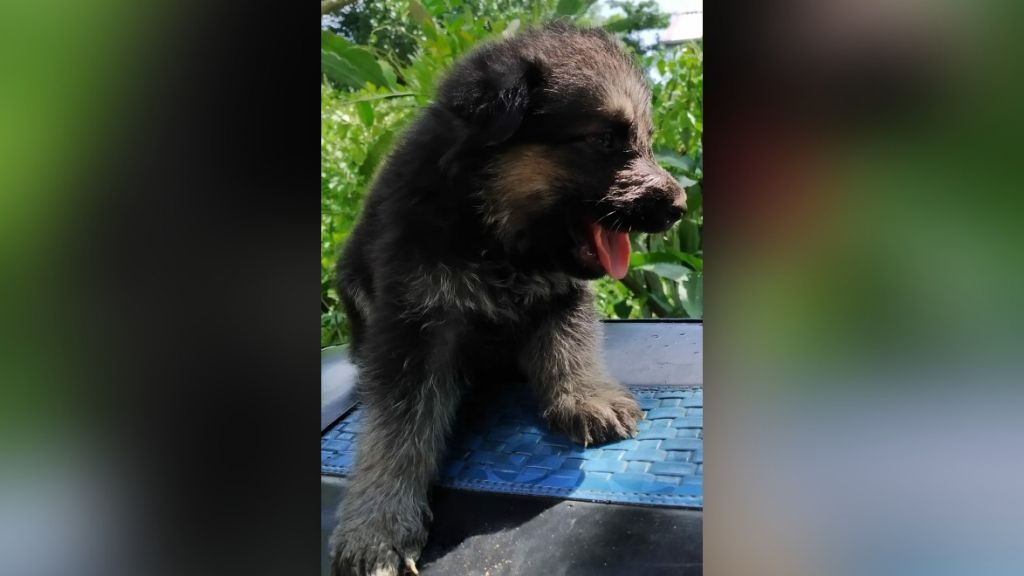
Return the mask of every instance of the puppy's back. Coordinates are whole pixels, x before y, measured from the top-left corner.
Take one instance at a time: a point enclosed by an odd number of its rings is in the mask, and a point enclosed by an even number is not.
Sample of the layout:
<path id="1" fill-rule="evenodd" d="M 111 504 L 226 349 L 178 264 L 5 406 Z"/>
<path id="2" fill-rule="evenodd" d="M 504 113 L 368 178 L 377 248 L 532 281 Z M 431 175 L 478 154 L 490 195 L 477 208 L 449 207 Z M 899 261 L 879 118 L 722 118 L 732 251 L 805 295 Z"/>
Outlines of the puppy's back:
<path id="1" fill-rule="evenodd" d="M 421 113 L 402 133 L 396 146 L 384 161 L 373 180 L 362 211 L 346 243 L 335 269 L 336 287 L 352 330 L 353 350 L 357 352 L 364 330 L 383 284 L 394 282 L 403 283 L 419 266 L 435 264 L 439 256 L 449 251 L 454 227 L 452 204 L 456 196 L 451 189 L 457 185 L 444 175 L 439 167 L 442 155 L 455 144 L 458 129 L 449 115 L 433 104 Z"/>

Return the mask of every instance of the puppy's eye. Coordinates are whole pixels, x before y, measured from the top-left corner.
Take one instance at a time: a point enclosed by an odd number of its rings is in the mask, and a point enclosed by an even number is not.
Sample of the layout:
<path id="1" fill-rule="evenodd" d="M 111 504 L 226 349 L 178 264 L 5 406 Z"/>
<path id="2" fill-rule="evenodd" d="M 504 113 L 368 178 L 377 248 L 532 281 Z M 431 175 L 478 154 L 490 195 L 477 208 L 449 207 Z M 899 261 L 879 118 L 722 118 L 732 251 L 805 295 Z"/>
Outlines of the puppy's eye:
<path id="1" fill-rule="evenodd" d="M 614 134 L 609 131 L 605 131 L 589 136 L 588 141 L 594 145 L 606 151 L 610 151 L 615 149 L 617 143 Z"/>

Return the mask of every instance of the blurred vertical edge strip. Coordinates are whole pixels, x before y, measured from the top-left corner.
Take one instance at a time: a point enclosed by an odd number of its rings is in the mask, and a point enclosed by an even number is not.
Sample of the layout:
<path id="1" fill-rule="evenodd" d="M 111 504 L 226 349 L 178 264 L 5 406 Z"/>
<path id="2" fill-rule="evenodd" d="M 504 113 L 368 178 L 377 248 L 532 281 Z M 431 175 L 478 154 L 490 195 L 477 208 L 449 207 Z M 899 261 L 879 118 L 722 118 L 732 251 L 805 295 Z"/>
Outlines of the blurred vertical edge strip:
<path id="1" fill-rule="evenodd" d="M 0 9 L 0 287 L 0 574 L 212 574 L 315 573 L 319 560 L 316 412 L 319 401 L 316 295 L 318 197 L 316 60 L 309 55 L 318 36 L 316 14 L 273 2 L 188 2 L 145 4 L 112 0 L 75 4 L 48 4 L 20 0 Z M 245 465 L 258 454 L 277 465 L 255 475 Z"/>
<path id="2" fill-rule="evenodd" d="M 708 574 L 1020 574 L 1024 569 L 1020 543 L 1024 517 L 1021 402 L 1022 246 L 1019 141 L 1022 113 L 1018 4 L 1007 2 L 960 3 L 925 1 L 874 2 L 788 0 L 770 3 L 715 2 L 706 6 L 705 239 L 707 258 L 705 321 L 706 436 L 705 563 Z"/>

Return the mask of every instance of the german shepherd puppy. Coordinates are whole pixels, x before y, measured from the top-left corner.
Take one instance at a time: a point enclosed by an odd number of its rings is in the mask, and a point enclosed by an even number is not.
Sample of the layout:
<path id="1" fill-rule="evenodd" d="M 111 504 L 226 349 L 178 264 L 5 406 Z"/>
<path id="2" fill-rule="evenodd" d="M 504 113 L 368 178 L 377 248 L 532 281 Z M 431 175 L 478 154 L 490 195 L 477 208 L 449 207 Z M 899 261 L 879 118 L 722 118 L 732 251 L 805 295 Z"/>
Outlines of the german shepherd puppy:
<path id="1" fill-rule="evenodd" d="M 642 413 L 632 395 L 608 375 L 601 359 L 602 335 L 587 280 L 607 274 L 618 279 L 626 274 L 630 253 L 629 231 L 659 232 L 668 229 L 685 212 L 685 191 L 652 159 L 650 93 L 643 74 L 616 40 L 604 32 L 555 24 L 481 46 L 459 61 L 441 84 L 436 99 L 409 129 L 381 169 L 337 267 L 338 290 L 352 329 L 352 355 L 359 371 L 357 389 L 364 411 L 358 456 L 332 543 L 334 574 L 395 575 L 405 569 L 416 574 L 415 562 L 427 538 L 428 491 L 466 387 L 490 383 L 510 373 L 519 373 L 530 383 L 548 423 L 583 445 L 633 436 Z"/>

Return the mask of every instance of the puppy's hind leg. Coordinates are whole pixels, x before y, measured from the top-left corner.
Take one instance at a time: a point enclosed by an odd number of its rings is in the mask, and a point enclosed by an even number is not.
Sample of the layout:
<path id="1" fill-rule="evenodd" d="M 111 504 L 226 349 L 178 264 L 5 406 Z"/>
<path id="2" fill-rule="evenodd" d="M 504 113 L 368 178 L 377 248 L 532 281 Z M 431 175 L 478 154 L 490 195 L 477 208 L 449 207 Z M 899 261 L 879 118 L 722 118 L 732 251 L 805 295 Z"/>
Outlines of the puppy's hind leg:
<path id="1" fill-rule="evenodd" d="M 398 575 L 406 568 L 415 573 L 415 561 L 426 541 L 427 525 L 431 518 L 428 502 L 429 486 L 435 475 L 461 394 L 452 367 L 445 354 L 433 350 L 395 349 L 394 342 L 402 338 L 389 338 L 390 348 L 383 347 L 375 332 L 369 332 L 360 373 L 361 398 L 363 409 L 356 467 L 340 510 L 340 522 L 330 540 L 333 552 L 332 571 L 334 575 L 372 576 Z"/>
<path id="2" fill-rule="evenodd" d="M 629 391 L 608 375 L 601 357 L 601 326 L 596 317 L 590 292 L 582 289 L 573 302 L 560 311 L 545 318 L 539 327 L 527 339 L 521 349 L 520 362 L 542 405 L 543 414 L 551 426 L 564 432 L 575 442 L 585 445 L 636 436 L 637 432 L 636 422 L 643 417 L 643 413 Z"/>

